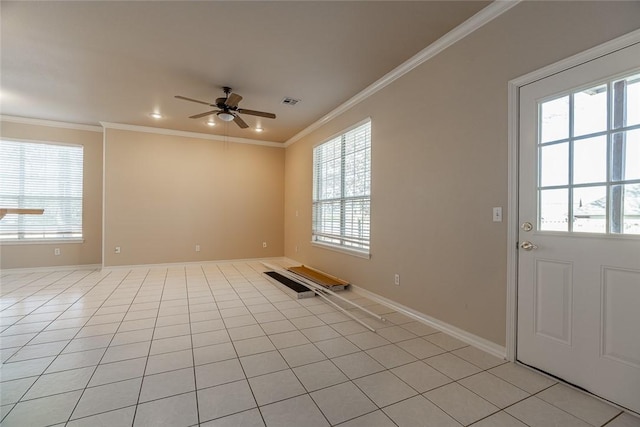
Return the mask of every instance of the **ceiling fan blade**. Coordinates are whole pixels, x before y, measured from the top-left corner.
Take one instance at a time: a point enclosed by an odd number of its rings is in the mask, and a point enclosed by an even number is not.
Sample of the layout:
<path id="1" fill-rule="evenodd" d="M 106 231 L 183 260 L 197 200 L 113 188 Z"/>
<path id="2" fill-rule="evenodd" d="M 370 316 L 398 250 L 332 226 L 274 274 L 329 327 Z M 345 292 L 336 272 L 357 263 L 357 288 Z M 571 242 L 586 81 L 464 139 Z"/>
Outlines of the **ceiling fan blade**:
<path id="1" fill-rule="evenodd" d="M 240 128 L 244 129 L 249 127 L 244 120 L 237 115 L 235 115 L 233 120 Z"/>
<path id="2" fill-rule="evenodd" d="M 174 98 L 194 102 L 210 106 L 216 106 L 206 102 L 202 101 L 186 97 L 178 95 Z"/>
<path id="3" fill-rule="evenodd" d="M 194 119 L 202 118 L 203 117 L 214 114 L 215 113 L 219 111 L 217 110 L 213 110 L 207 112 L 194 115 L 189 117 L 189 118 Z"/>
<path id="4" fill-rule="evenodd" d="M 243 99 L 240 95 L 233 93 L 231 93 L 228 97 L 226 101 L 226 105 L 230 107 L 237 107 L 238 103 Z"/>
<path id="5" fill-rule="evenodd" d="M 243 114 L 254 115 L 252 116 L 257 116 L 274 119 L 276 118 L 276 115 L 272 113 L 258 111 L 245 109 L 237 109 L 237 111 Z"/>

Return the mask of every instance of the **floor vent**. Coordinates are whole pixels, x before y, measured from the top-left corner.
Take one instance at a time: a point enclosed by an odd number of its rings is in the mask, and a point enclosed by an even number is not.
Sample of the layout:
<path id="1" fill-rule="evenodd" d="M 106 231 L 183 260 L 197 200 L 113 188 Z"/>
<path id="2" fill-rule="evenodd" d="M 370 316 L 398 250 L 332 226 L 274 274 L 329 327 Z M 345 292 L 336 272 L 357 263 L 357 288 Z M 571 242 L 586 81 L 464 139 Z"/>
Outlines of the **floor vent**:
<path id="1" fill-rule="evenodd" d="M 284 285 L 288 288 L 294 291 L 297 295 L 297 299 L 311 297 L 315 296 L 315 293 L 307 288 L 307 287 L 295 281 L 276 272 L 272 271 L 268 271 L 263 273 Z"/>

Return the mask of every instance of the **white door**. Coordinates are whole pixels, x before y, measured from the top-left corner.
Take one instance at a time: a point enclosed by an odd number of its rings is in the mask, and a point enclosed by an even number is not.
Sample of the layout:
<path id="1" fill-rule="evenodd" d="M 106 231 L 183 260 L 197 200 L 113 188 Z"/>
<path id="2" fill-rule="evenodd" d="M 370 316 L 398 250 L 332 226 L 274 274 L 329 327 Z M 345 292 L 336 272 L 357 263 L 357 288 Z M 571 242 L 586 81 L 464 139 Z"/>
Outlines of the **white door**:
<path id="1" fill-rule="evenodd" d="M 634 411 L 640 412 L 640 43 L 520 88 L 519 173 L 519 222 L 517 359 Z"/>

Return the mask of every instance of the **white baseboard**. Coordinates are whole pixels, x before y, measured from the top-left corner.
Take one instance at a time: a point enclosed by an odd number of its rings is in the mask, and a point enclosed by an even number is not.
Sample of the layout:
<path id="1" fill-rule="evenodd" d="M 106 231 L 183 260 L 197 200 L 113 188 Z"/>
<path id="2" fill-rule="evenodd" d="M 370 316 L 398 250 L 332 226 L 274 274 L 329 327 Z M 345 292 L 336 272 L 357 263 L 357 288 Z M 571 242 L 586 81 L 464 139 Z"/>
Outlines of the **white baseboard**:
<path id="1" fill-rule="evenodd" d="M 76 270 L 100 270 L 102 266 L 99 264 L 85 264 L 81 265 L 66 265 L 58 266 L 42 267 L 20 268 L 5 268 L 1 270 L 2 273 L 13 274 L 29 273 L 40 272 L 63 271 Z"/>
<path id="2" fill-rule="evenodd" d="M 284 260 L 284 257 L 267 257 L 263 258 L 232 259 L 224 260 L 196 261 L 188 262 L 166 263 L 150 264 L 128 265 L 106 266 L 101 267 L 103 271 L 107 271 L 123 269 L 150 268 L 177 267 L 193 265 L 222 264 L 248 262 L 259 262 L 263 260 Z"/>
<path id="3" fill-rule="evenodd" d="M 351 284 L 350 287 L 357 293 L 368 298 L 404 314 L 454 337 L 475 347 L 501 359 L 506 359 L 506 348 L 469 332 L 402 305 L 396 302 L 355 285 Z"/>
<path id="4" fill-rule="evenodd" d="M 107 271 L 123 269 L 148 268 L 176 267 L 194 265 L 219 264 L 224 264 L 240 262 L 259 262 L 263 260 L 279 261 L 284 262 L 289 262 L 287 258 L 281 257 L 267 257 L 265 258 L 231 259 L 227 260 L 198 261 L 190 262 L 168 263 L 132 265 L 112 266 L 103 266 L 99 264 L 71 265 L 44 267 L 22 268 L 7 268 L 0 270 L 3 273 L 14 274 L 40 272 L 79 270 L 98 270 Z"/>

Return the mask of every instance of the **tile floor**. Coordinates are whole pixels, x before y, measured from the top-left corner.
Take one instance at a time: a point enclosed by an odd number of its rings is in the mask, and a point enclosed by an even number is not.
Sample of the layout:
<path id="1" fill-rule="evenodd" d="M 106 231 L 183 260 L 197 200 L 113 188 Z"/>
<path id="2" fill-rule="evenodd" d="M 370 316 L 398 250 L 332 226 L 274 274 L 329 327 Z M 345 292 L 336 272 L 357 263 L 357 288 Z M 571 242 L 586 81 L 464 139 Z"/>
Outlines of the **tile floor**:
<path id="1" fill-rule="evenodd" d="M 350 291 L 342 295 L 389 319 L 384 324 L 356 310 L 351 311 L 379 330 L 374 334 L 318 298 L 296 300 L 266 279 L 258 262 L 191 265 L 183 267 L 31 272 L 3 272 L 0 303 L 0 426 L 248 426 L 307 427 L 336 425 L 353 427 L 400 426 L 640 426 L 640 419 L 524 368 L 503 361 Z"/>

